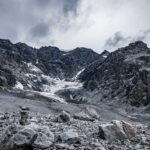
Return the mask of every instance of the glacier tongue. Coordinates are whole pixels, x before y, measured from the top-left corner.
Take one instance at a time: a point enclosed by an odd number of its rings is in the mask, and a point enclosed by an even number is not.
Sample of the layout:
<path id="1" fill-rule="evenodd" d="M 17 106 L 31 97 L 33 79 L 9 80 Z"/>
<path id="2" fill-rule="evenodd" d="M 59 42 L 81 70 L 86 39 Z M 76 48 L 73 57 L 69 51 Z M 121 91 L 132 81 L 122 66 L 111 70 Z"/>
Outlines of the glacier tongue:
<path id="1" fill-rule="evenodd" d="M 74 81 L 70 81 L 62 80 L 48 77 L 50 78 L 50 80 L 55 84 L 49 85 L 51 86 L 47 85 L 43 86 L 43 92 L 40 92 L 40 94 L 44 96 L 49 97 L 56 99 L 61 102 L 65 102 L 65 101 L 64 99 L 59 97 L 56 93 L 57 92 L 61 90 L 70 89 L 78 89 L 82 87 L 82 83 L 76 81 L 72 82 Z"/>
<path id="2" fill-rule="evenodd" d="M 31 76 L 27 76 L 28 78 L 27 77 L 28 82 L 31 80 L 32 80 L 28 86 L 29 87 L 30 84 L 30 90 L 29 88 L 24 88 L 21 82 L 17 81 L 17 83 L 14 88 L 14 89 L 24 91 L 35 93 L 39 94 L 45 97 L 51 98 L 62 103 L 67 103 L 64 101 L 66 100 L 62 98 L 57 95 L 57 92 L 61 90 L 70 89 L 78 89 L 82 87 L 82 83 L 81 83 L 77 81 L 67 81 L 63 79 L 62 80 L 57 78 L 53 78 L 49 76 L 43 75 L 44 74 L 39 75 L 31 74 Z M 41 91 L 33 90 L 32 85 L 38 81 L 34 80 L 33 80 L 32 79 L 34 76 L 34 75 L 41 79 L 46 79 L 44 80 L 49 81 L 45 84 L 41 83 L 41 88 L 40 86 Z"/>
<path id="3" fill-rule="evenodd" d="M 57 94 L 58 91 L 69 89 L 78 89 L 82 87 L 82 83 L 77 80 L 81 72 L 83 72 L 84 69 L 80 70 L 75 76 L 74 78 L 70 79 L 70 81 L 64 79 L 54 78 L 50 77 L 49 75 L 45 75 L 41 70 L 41 69 L 31 63 L 24 63 L 26 70 L 23 75 L 18 74 L 17 80 L 16 84 L 13 89 L 19 90 L 22 91 L 30 92 L 39 94 L 45 97 L 51 98 L 57 101 L 59 101 L 63 103 L 65 103 L 65 100 L 58 95 Z"/>

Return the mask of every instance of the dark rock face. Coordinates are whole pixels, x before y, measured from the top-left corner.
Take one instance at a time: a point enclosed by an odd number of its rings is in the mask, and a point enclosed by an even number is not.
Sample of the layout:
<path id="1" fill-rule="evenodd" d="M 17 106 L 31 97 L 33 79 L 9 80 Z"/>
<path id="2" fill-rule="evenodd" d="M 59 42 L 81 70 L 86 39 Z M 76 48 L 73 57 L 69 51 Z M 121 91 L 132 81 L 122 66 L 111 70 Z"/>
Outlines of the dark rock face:
<path id="1" fill-rule="evenodd" d="M 95 53 L 93 50 L 85 48 L 77 48 L 71 51 L 67 52 L 62 51 L 58 48 L 49 46 L 38 49 L 33 48 L 23 43 L 12 44 L 9 40 L 0 39 L 0 87 L 13 87 L 17 84 L 21 87 L 23 84 L 23 89 L 31 89 L 35 91 L 41 91 L 47 86 L 54 85 L 52 78 L 57 78 L 66 80 L 70 81 L 74 81 L 74 77 L 78 74 L 77 73 L 84 69 L 80 74 L 77 79 L 83 82 L 83 90 L 87 90 L 92 91 L 96 90 L 100 92 L 99 100 L 108 100 L 119 99 L 124 102 L 129 103 L 134 106 L 147 105 L 150 103 L 150 50 L 145 43 L 140 41 L 133 43 L 129 44 L 127 47 L 121 48 L 114 52 L 110 53 L 106 50 L 100 54 Z M 83 91 L 79 89 L 79 92 L 73 91 L 71 95 L 75 95 L 72 99 L 82 99 L 82 95 Z M 68 92 L 68 101 L 70 101 L 70 95 Z M 83 102 L 87 102 L 84 99 L 83 97 Z M 62 94 L 66 96 L 66 93 Z"/>
<path id="2" fill-rule="evenodd" d="M 10 70 L 6 69 L 1 66 L 0 67 L 0 86 L 9 87 L 14 86 L 16 82 L 15 77 Z"/>
<path id="3" fill-rule="evenodd" d="M 96 60 L 88 65 L 84 71 L 84 72 L 81 73 L 79 77 L 79 79 L 81 79 L 83 81 L 88 81 L 93 74 L 97 71 L 97 69 L 107 57 L 110 53 L 109 52 L 105 50 L 105 51 L 100 54 L 97 60 Z M 91 85 L 92 90 L 95 86 L 96 85 Z"/>
<path id="4" fill-rule="evenodd" d="M 9 40 L 0 39 L 0 86 L 8 86 L 12 87 L 16 84 L 16 80 L 17 80 L 22 83 L 20 84 L 26 85 L 29 79 L 25 79 L 25 75 L 31 76 L 32 73 L 32 77 L 31 81 L 36 81 L 32 87 L 35 90 L 40 91 L 40 86 L 46 82 L 48 82 L 43 79 L 39 80 L 38 75 L 39 77 L 39 71 L 36 70 L 40 68 L 40 73 L 47 75 L 51 77 L 69 80 L 73 80 L 72 79 L 77 73 L 79 71 L 95 60 L 98 59 L 99 55 L 90 49 L 84 48 L 77 48 L 71 51 L 67 52 L 62 51 L 58 48 L 49 46 L 50 47 L 41 47 L 40 49 L 36 49 L 29 46 L 23 43 L 12 44 Z"/>
<path id="5" fill-rule="evenodd" d="M 83 72 L 80 77 L 80 81 L 84 81 L 84 87 L 89 90 L 93 90 L 97 89 L 101 90 L 103 95 L 102 99 L 107 97 L 109 99 L 118 98 L 119 95 L 121 100 L 122 99 L 127 99 L 129 103 L 135 106 L 144 105 L 146 105 L 150 103 L 150 93 L 149 95 L 150 87 L 149 89 L 150 81 L 150 50 L 145 43 L 139 41 L 131 44 L 129 44 L 129 46 L 119 49 L 116 51 L 109 54 L 107 58 L 101 63 L 93 69 L 94 71 L 89 75 L 84 72 Z M 83 76 L 83 75 L 82 74 L 86 74 Z M 86 76 L 88 77 L 84 78 Z"/>
<path id="6" fill-rule="evenodd" d="M 99 55 L 92 50 L 91 49 L 83 48 L 77 48 L 69 52 L 65 55 L 64 54 L 62 58 L 61 56 L 61 61 L 64 62 L 65 66 L 64 64 L 65 69 L 64 67 L 66 73 L 65 76 L 67 78 L 72 76 L 73 77 L 76 73 L 90 64 L 99 58 Z"/>
<path id="7" fill-rule="evenodd" d="M 79 71 L 84 68 L 89 64 L 97 59 L 98 59 L 99 55 L 92 50 L 91 49 L 83 48 L 77 48 L 71 51 L 67 52 L 60 51 L 57 47 L 43 47 L 39 49 L 37 53 L 37 56 L 39 60 L 40 65 L 40 69 L 43 69 L 44 67 L 44 72 L 51 75 L 56 77 L 70 79 L 68 78 L 73 78 L 76 74 Z"/>
<path id="8" fill-rule="evenodd" d="M 98 59 L 99 55 L 92 50 L 91 49 L 83 48 L 77 48 L 73 50 L 68 52 L 64 52 L 59 49 L 60 48 L 48 46 L 50 47 L 41 47 L 40 49 L 36 49 L 29 46 L 23 43 L 12 44 L 9 40 L 5 40 L 1 39 L 0 42 L 0 48 L 1 60 L 0 64 L 6 63 L 9 65 L 7 61 L 12 61 L 12 65 L 13 64 L 17 63 L 19 65 L 23 63 L 23 62 L 27 63 L 31 63 L 41 69 L 44 73 L 53 77 L 64 78 L 72 78 L 79 71 L 95 60 Z M 11 66 L 7 67 L 10 68 L 10 67 Z"/>

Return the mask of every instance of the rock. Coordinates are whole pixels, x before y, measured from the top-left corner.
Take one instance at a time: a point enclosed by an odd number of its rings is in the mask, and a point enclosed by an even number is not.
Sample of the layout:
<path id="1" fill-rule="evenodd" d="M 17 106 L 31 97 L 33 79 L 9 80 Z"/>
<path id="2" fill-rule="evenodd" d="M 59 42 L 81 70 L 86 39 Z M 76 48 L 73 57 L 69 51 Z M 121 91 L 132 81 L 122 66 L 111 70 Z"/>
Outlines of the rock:
<path id="1" fill-rule="evenodd" d="M 94 147 L 100 148 L 98 149 L 102 150 L 106 150 L 105 149 L 100 142 L 94 142 L 90 144 Z"/>
<path id="2" fill-rule="evenodd" d="M 97 110 L 87 107 L 86 106 L 86 110 L 85 110 L 87 114 L 93 118 L 98 119 L 100 119 L 100 117 L 96 111 Z"/>
<path id="3" fill-rule="evenodd" d="M 124 121 L 122 121 L 122 126 L 125 133 L 127 135 L 128 139 L 132 139 L 130 138 L 135 137 L 136 134 L 135 127 L 134 128 L 132 124 L 131 126 L 131 124 Z"/>
<path id="4" fill-rule="evenodd" d="M 124 102 L 129 103 L 134 106 L 140 107 L 138 106 L 148 105 L 150 102 L 150 85 L 150 50 L 146 45 L 146 44 L 140 41 L 137 41 L 123 48 L 121 48 L 109 54 L 107 58 L 103 60 L 97 60 L 88 66 L 81 74 L 79 78 L 84 84 L 84 88 L 85 88 L 92 91 L 96 90 L 100 92 L 99 96 L 99 100 L 103 100 L 103 101 L 111 99 L 112 100 L 116 100 L 120 98 L 124 97 Z"/>
<path id="5" fill-rule="evenodd" d="M 134 127 L 130 124 L 125 122 L 126 121 L 122 121 L 114 120 L 116 121 L 112 121 L 112 122 L 107 124 L 103 124 L 100 126 L 99 127 L 99 137 L 104 140 L 113 141 L 118 140 L 122 141 L 120 140 L 130 139 L 134 137 L 135 137 L 135 131 Z"/>
<path id="6" fill-rule="evenodd" d="M 64 111 L 62 111 L 62 112 L 59 116 L 59 118 L 63 121 L 61 122 L 66 122 L 70 121 L 70 114 Z"/>
<path id="7" fill-rule="evenodd" d="M 78 133 L 74 131 L 70 130 L 69 130 L 65 132 L 63 132 L 63 133 L 59 135 L 60 140 L 64 142 L 67 142 L 71 144 L 75 144 L 80 143 L 81 139 L 79 137 Z"/>
<path id="8" fill-rule="evenodd" d="M 5 150 L 12 149 L 13 145 L 14 146 L 11 142 L 11 140 L 10 140 L 12 136 L 16 133 L 17 133 L 18 129 L 19 131 L 19 126 L 15 124 L 14 124 L 12 125 L 11 125 L 7 127 L 3 128 L 3 131 L 0 136 L 0 149 Z"/>
<path id="9" fill-rule="evenodd" d="M 56 149 L 68 149 L 69 147 L 69 145 L 65 143 L 58 143 L 56 144 L 55 145 Z"/>
<path id="10" fill-rule="evenodd" d="M 29 111 L 31 109 L 29 107 L 21 106 L 20 105 L 20 109 L 23 111 Z"/>
<path id="11" fill-rule="evenodd" d="M 12 144 L 18 147 L 20 147 L 24 145 L 28 145 L 33 144 L 31 143 L 35 140 L 33 139 L 36 138 L 37 134 L 36 136 L 36 131 L 34 130 L 30 127 L 26 127 L 26 128 L 21 129 L 23 130 L 18 131 L 18 133 L 14 134 L 10 141 L 12 142 Z"/>
<path id="12" fill-rule="evenodd" d="M 60 123 L 54 122 L 50 123 L 49 120 L 52 116 L 52 118 L 57 116 L 56 115 L 36 114 L 31 113 L 32 120 L 30 119 L 28 120 L 30 124 L 22 126 L 18 122 L 20 118 L 19 118 L 18 114 L 12 113 L 14 114 L 6 113 L 10 118 L 2 120 L 2 126 L 0 126 L 0 150 L 56 150 L 60 150 L 64 149 L 69 150 L 124 150 L 148 150 L 150 146 L 150 131 L 146 125 L 137 123 L 136 128 L 137 132 L 135 137 L 135 130 L 133 125 L 127 122 L 123 121 L 113 121 L 109 123 L 103 121 L 103 122 L 99 120 L 92 122 L 87 121 L 73 120 L 68 123 Z M 99 138 L 96 133 L 99 125 L 101 126 L 99 133 Z M 15 118 L 15 124 L 13 118 L 11 117 Z M 0 114 L 2 116 L 5 114 Z M 106 140 L 99 139 L 101 138 Z M 37 120 L 36 122 L 33 120 Z M 54 137 L 55 134 L 55 139 Z"/>
<path id="13" fill-rule="evenodd" d="M 0 77 L 0 86 L 6 86 L 7 84 L 7 79 L 5 77 L 1 76 Z"/>
<path id="14" fill-rule="evenodd" d="M 53 144 L 54 140 L 54 136 L 52 132 L 51 132 L 47 126 L 42 127 L 38 128 L 37 136 L 36 141 L 35 139 L 33 146 L 34 144 L 34 147 L 43 149 L 48 148 Z"/>
<path id="15" fill-rule="evenodd" d="M 54 136 L 52 132 L 51 132 L 47 126 L 39 126 L 35 124 L 32 124 L 24 126 L 17 125 L 11 126 L 6 129 L 2 135 L 0 142 L 0 149 L 6 150 L 11 149 L 19 150 L 16 148 L 24 149 L 27 147 L 38 148 L 43 149 L 48 148 L 53 144 L 54 140 Z"/>
<path id="16" fill-rule="evenodd" d="M 28 122 L 28 112 L 26 111 L 21 111 L 20 114 L 21 115 L 20 122 L 21 125 L 26 125 Z"/>
<path id="17" fill-rule="evenodd" d="M 86 121 L 94 121 L 94 119 L 92 118 L 84 112 L 83 111 L 79 113 L 74 115 L 73 118 L 76 119 Z"/>

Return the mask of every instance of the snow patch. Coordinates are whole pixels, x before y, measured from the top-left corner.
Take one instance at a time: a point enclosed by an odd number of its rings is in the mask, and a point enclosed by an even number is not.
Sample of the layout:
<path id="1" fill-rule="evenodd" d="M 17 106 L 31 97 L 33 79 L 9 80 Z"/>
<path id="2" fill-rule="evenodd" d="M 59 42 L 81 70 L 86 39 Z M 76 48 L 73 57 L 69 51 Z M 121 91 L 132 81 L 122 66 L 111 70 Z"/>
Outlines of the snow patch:
<path id="1" fill-rule="evenodd" d="M 107 56 L 105 55 L 102 56 L 105 58 L 107 58 Z"/>
<path id="2" fill-rule="evenodd" d="M 15 86 L 16 90 L 17 89 L 23 90 L 24 88 L 22 84 L 18 81 L 17 82 Z"/>
<path id="3" fill-rule="evenodd" d="M 27 63 L 28 68 L 32 71 L 34 72 L 41 73 L 43 72 L 37 67 L 31 63 Z"/>
<path id="4" fill-rule="evenodd" d="M 42 91 L 44 92 L 40 92 L 41 95 L 51 98 L 58 100 L 59 100 L 59 101 L 64 103 L 65 101 L 64 99 L 59 97 L 56 93 L 61 90 L 68 89 L 78 89 L 82 87 L 82 83 L 78 82 L 69 81 L 63 80 L 61 80 L 57 78 L 52 78 L 48 76 L 42 75 L 43 79 L 44 78 L 50 82 L 52 83 L 50 85 L 44 84 L 43 87 Z"/>
<path id="5" fill-rule="evenodd" d="M 74 78 L 72 79 L 76 81 L 81 73 L 85 70 L 85 68 L 81 70 L 74 76 L 76 77 L 72 77 Z"/>

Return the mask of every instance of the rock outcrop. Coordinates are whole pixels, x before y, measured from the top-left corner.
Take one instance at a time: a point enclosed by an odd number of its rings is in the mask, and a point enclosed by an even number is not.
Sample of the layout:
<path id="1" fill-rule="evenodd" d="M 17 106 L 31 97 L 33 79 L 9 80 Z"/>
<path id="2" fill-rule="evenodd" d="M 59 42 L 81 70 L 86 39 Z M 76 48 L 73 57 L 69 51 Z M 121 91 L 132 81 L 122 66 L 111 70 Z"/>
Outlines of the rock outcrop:
<path id="1" fill-rule="evenodd" d="M 139 42 L 132 43 L 127 46 L 128 47 L 121 48 L 114 52 L 110 53 L 104 61 L 99 61 L 98 65 L 92 67 L 92 69 L 88 68 L 83 71 L 80 77 L 79 77 L 82 82 L 84 82 L 84 87 L 88 90 L 96 90 L 100 92 L 99 100 L 102 100 L 107 99 L 105 100 L 121 99 L 125 102 L 135 106 L 146 105 L 150 104 L 150 94 L 149 96 L 150 91 L 149 87 L 150 83 L 150 50 L 144 42 L 138 41 Z"/>
<path id="2" fill-rule="evenodd" d="M 99 125 L 99 137 L 105 140 L 112 141 L 118 140 L 122 141 L 122 140 L 134 138 L 136 134 L 135 127 L 132 125 L 128 123 L 127 122 L 114 120 L 115 121 L 113 121 L 110 123 L 101 125 L 100 127 Z"/>

